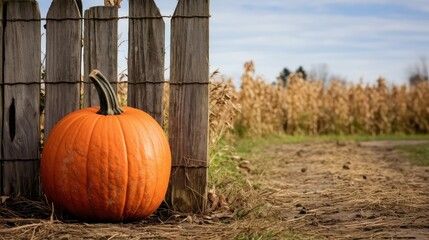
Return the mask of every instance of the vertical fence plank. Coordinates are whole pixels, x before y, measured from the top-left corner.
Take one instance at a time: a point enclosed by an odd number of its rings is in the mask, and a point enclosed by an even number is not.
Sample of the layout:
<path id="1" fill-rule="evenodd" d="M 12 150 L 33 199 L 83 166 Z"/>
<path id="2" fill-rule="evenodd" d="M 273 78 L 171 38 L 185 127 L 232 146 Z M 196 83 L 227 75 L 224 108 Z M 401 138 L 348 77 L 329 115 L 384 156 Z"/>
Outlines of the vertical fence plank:
<path id="1" fill-rule="evenodd" d="M 94 69 L 99 69 L 106 77 L 110 82 L 117 82 L 117 75 L 118 35 L 118 8 L 114 6 L 110 7 L 106 7 L 94 7 L 85 11 L 85 18 L 90 18 L 90 20 L 85 19 L 84 28 L 84 78 L 86 82 L 90 82 L 88 75 Z M 86 107 L 99 105 L 98 98 L 95 88 L 91 83 L 84 83 L 84 106 Z M 112 85 L 116 91 L 116 84 L 112 84 Z"/>
<path id="2" fill-rule="evenodd" d="M 171 30 L 171 74 L 169 124 L 169 136 L 173 162 L 169 199 L 174 207 L 183 212 L 204 212 L 206 209 L 208 153 L 208 142 L 209 90 L 208 82 L 209 76 L 209 0 L 180 0 L 173 16 Z"/>
<path id="3" fill-rule="evenodd" d="M 80 13 L 80 16 L 84 15 L 82 13 L 82 11 L 83 11 L 82 0 L 75 0 L 76 3 Z"/>
<path id="4" fill-rule="evenodd" d="M 40 82 L 41 30 L 41 25 L 40 21 L 7 21 L 10 19 L 36 19 L 40 18 L 40 13 L 38 5 L 36 1 L 9 1 L 5 3 L 6 23 L 4 27 L 4 84 L 4 119 L 2 139 L 3 143 L 3 158 L 4 162 L 3 183 L 3 194 L 8 195 L 14 194 L 32 198 L 38 198 L 40 193 L 39 176 L 39 149 L 40 131 L 39 127 L 40 107 L 40 84 L 18 84 L 16 83 L 35 82 Z"/>
<path id="5" fill-rule="evenodd" d="M 0 84 L 3 84 L 3 32 L 3 2 L 4 1 L 0 0 L 0 57 L 1 61 L 0 66 Z M 2 147 L 3 145 L 2 136 L 0 136 L 0 196 L 3 196 L 3 162 L 1 159 L 3 158 Z M 3 120 L 3 85 L 0 85 L 0 126 L 2 126 Z"/>
<path id="6" fill-rule="evenodd" d="M 140 0 L 129 0 L 129 14 L 130 18 L 129 23 L 128 68 L 128 105 L 142 110 L 148 113 L 157 120 L 162 127 L 163 119 L 163 105 L 164 71 L 165 25 L 158 8 L 153 0 L 142 1 Z M 133 17 L 148 17 L 143 19 L 133 19 Z"/>
<path id="7" fill-rule="evenodd" d="M 46 24 L 46 76 L 45 115 L 44 135 L 46 139 L 54 125 L 67 114 L 80 108 L 80 85 L 79 83 L 81 75 L 81 54 L 82 24 L 81 20 L 64 20 L 60 21 L 52 20 L 48 20 Z M 54 0 L 49 9 L 47 16 L 48 19 L 75 18 L 81 18 L 80 11 L 77 4 L 74 0 Z M 49 84 L 57 82 L 72 82 L 70 83 L 63 83 Z"/>

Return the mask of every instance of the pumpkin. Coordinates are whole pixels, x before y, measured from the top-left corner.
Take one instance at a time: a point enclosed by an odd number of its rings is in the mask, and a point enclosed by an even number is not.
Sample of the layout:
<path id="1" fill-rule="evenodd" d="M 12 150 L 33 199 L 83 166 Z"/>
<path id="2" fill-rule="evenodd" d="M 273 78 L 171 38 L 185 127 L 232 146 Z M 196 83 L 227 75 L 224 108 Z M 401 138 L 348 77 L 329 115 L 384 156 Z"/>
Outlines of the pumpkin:
<path id="1" fill-rule="evenodd" d="M 48 199 L 54 206 L 64 210 L 71 214 L 81 218 L 105 221 L 118 221 L 142 219 L 151 215 L 163 201 L 167 190 L 171 167 L 171 154 L 168 142 L 162 129 L 154 119 L 143 111 L 129 107 L 120 107 L 117 100 L 116 95 L 110 84 L 98 70 L 94 70 L 89 76 L 95 86 L 100 100 L 100 107 L 93 107 L 75 111 L 69 114 L 59 121 L 52 130 L 44 146 L 41 161 L 41 181 L 43 190 Z"/>

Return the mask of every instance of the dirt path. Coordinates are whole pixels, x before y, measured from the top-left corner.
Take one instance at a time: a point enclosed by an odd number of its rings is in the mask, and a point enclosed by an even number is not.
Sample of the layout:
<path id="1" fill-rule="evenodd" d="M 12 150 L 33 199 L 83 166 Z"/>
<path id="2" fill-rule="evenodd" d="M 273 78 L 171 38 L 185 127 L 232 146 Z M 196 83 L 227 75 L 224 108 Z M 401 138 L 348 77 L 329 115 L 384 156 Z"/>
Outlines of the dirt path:
<path id="1" fill-rule="evenodd" d="M 429 168 L 410 165 L 398 151 L 391 149 L 389 144 L 323 143 L 306 143 L 302 144 L 282 144 L 269 147 L 248 160 L 263 172 L 252 175 L 252 181 L 259 182 L 266 188 L 261 194 L 267 204 L 281 221 L 284 227 L 300 233 L 305 233 L 313 236 L 337 239 L 429 239 Z"/>
<path id="2" fill-rule="evenodd" d="M 33 206 L 26 201 L 0 207 L 0 239 L 240 239 L 396 239 L 429 239 L 429 167 L 419 167 L 410 165 L 399 151 L 393 150 L 392 146 L 397 143 L 383 144 L 326 143 L 275 144 L 245 155 L 246 159 L 234 158 L 241 170 L 246 173 L 245 184 L 239 185 L 241 189 L 231 189 L 224 193 L 233 211 L 226 214 L 221 210 L 219 214 L 215 212 L 208 216 L 173 214 L 164 218 L 156 216 L 141 222 L 122 224 L 91 224 L 79 221 L 63 222 L 52 216 L 50 207 L 38 204 Z M 23 215 L 15 215 L 13 209 L 18 210 Z M 39 217 L 36 213 L 43 213 Z"/>

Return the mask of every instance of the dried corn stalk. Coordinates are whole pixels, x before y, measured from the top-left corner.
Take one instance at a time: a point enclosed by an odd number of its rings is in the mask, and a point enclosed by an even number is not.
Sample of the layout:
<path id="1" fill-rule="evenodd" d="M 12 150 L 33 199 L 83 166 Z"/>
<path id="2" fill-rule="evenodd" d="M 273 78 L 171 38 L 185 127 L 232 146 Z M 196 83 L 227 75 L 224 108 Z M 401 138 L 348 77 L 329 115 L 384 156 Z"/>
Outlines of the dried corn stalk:
<path id="1" fill-rule="evenodd" d="M 123 0 L 104 0 L 104 6 L 117 6 L 119 8 L 122 6 L 120 5 L 122 1 Z"/>
<path id="2" fill-rule="evenodd" d="M 298 74 L 290 74 L 285 88 L 281 84 L 273 85 L 255 76 L 255 65 L 249 61 L 245 66 L 245 71 L 242 77 L 242 83 L 237 102 L 242 106 L 241 111 L 234 124 L 251 136 L 259 136 L 283 132 L 289 134 L 374 134 L 409 133 L 429 133 L 429 82 L 422 82 L 408 89 L 405 85 L 388 87 L 384 78 L 378 79 L 375 86 L 365 85 L 361 83 L 354 85 L 347 85 L 334 81 L 325 88 L 321 81 L 306 81 Z"/>

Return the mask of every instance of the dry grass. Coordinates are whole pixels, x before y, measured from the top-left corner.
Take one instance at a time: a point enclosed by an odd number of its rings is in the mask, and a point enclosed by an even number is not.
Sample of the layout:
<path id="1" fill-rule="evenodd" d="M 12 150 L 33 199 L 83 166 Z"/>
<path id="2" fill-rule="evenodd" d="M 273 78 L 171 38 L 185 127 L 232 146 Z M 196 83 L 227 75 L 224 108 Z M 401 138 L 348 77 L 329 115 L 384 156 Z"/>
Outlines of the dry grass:
<path id="1" fill-rule="evenodd" d="M 234 119 L 239 111 L 240 107 L 237 101 L 237 94 L 231 79 L 227 80 L 223 79 L 218 81 L 211 80 L 209 87 L 210 100 L 209 105 L 210 112 L 209 113 L 209 142 L 210 146 L 214 146 L 227 132 L 233 128 Z M 163 96 L 164 117 L 163 128 L 168 133 L 169 109 L 169 96 L 170 88 L 169 84 L 165 84 Z M 215 73 L 210 77 L 212 78 Z"/>
<path id="2" fill-rule="evenodd" d="M 74 219 L 69 216 L 62 216 L 58 211 L 54 211 L 44 202 L 16 198 L 14 199 L 9 199 L 0 205 L 0 239 L 119 239 L 231 239 L 239 237 L 259 236 L 261 234 L 268 232 L 273 235 L 281 233 L 284 228 L 263 219 L 259 219 L 255 221 L 238 221 L 232 220 L 232 216 L 227 216 L 222 214 L 216 213 L 204 216 L 198 215 L 185 215 L 167 210 L 162 208 L 148 219 L 142 221 L 129 223 L 93 223 Z"/>
<path id="3" fill-rule="evenodd" d="M 234 121 L 238 112 L 240 111 L 240 106 L 237 102 L 237 93 L 231 79 L 227 79 L 229 80 L 225 80 L 214 82 L 210 85 L 210 101 L 209 106 L 210 110 L 209 115 L 209 143 L 210 147 L 215 146 L 222 137 L 234 127 Z"/>

